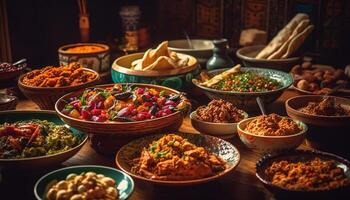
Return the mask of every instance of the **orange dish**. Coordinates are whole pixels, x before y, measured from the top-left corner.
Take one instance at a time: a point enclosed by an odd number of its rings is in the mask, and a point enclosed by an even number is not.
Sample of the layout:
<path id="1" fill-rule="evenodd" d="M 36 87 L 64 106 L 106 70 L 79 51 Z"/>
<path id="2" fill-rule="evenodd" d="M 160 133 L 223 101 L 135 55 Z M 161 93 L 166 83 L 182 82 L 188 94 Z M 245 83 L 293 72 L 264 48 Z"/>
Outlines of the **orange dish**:
<path id="1" fill-rule="evenodd" d="M 309 191 L 324 190 L 328 190 L 333 189 L 344 186 L 350 184 L 350 180 L 344 173 L 343 169 L 337 166 L 336 162 L 333 160 L 324 160 L 318 157 L 314 158 L 314 159 L 306 161 L 292 162 L 284 160 L 275 162 L 265 170 L 265 174 L 268 176 L 272 183 L 278 186 L 289 189 L 294 190 L 304 190 Z"/>
<path id="2" fill-rule="evenodd" d="M 303 130 L 298 126 L 298 124 L 291 119 L 290 118 L 282 117 L 276 114 L 271 114 L 267 115 L 264 115 L 257 117 L 248 123 L 245 129 L 248 132 L 255 135 L 268 136 L 284 136 L 291 135 L 299 133 L 299 132 Z"/>
<path id="3" fill-rule="evenodd" d="M 197 179 L 211 176 L 226 169 L 226 162 L 221 159 L 217 156 L 209 152 L 202 147 L 196 146 L 180 136 L 173 134 L 168 134 L 158 140 L 151 143 L 148 148 L 143 148 L 140 158 L 136 159 L 132 171 L 150 179 L 180 181 Z"/>
<path id="4" fill-rule="evenodd" d="M 45 87 L 56 87 L 75 86 L 83 84 L 92 81 L 96 78 L 97 74 L 86 70 L 78 63 L 70 63 L 69 65 L 57 67 L 52 66 L 48 66 L 38 70 L 34 70 L 28 73 L 23 77 L 22 83 L 28 86 Z"/>
<path id="5" fill-rule="evenodd" d="M 69 47 L 66 51 L 70 53 L 94 53 L 99 52 L 107 49 L 104 48 L 104 47 L 92 45 L 85 45 L 81 46 L 78 46 L 70 48 Z"/>

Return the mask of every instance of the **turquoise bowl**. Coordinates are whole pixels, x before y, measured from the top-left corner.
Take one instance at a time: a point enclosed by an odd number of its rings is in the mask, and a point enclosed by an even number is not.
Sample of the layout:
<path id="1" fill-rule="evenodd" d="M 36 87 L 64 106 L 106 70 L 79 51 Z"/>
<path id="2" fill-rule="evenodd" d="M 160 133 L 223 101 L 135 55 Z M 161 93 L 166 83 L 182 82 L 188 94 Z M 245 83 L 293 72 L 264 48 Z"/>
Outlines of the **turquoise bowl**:
<path id="1" fill-rule="evenodd" d="M 260 97 L 266 105 L 273 102 L 280 97 L 285 90 L 292 85 L 293 81 L 293 77 L 289 74 L 281 71 L 271 69 L 259 68 L 242 67 L 240 71 L 246 72 L 244 71 L 249 71 L 266 76 L 267 77 L 274 79 L 282 83 L 282 87 L 275 90 L 263 92 L 246 92 L 226 91 L 218 90 L 210 88 L 200 85 L 196 79 L 193 79 L 193 83 L 198 87 L 211 99 L 222 99 L 228 101 L 232 103 L 237 107 L 246 111 L 254 111 L 258 110 L 258 106 L 256 102 L 256 98 Z M 220 69 L 218 70 L 212 70 L 207 73 L 212 76 L 219 74 L 229 69 Z"/>
<path id="2" fill-rule="evenodd" d="M 34 187 L 34 191 L 35 197 L 39 200 L 45 199 L 44 198 L 45 193 L 47 189 L 48 184 L 55 180 L 59 181 L 65 179 L 69 174 L 74 173 L 79 174 L 83 172 L 88 172 L 90 171 L 95 172 L 98 174 L 102 174 L 111 178 L 117 182 L 115 186 L 117 190 L 118 188 L 119 194 L 119 199 L 122 200 L 126 199 L 130 196 L 134 189 L 134 182 L 130 176 L 119 170 L 109 167 L 94 165 L 81 165 L 79 166 L 75 166 L 63 168 L 53 171 L 41 177 L 36 183 Z"/>
<path id="3" fill-rule="evenodd" d="M 179 70 L 166 70 L 162 72 L 160 71 L 144 71 L 134 70 L 130 69 L 131 64 L 134 60 L 141 59 L 144 53 L 136 53 L 120 57 L 113 62 L 111 72 L 112 79 L 114 83 L 143 83 L 159 85 L 182 91 L 189 91 L 193 86 L 192 79 L 200 73 L 200 66 L 195 58 L 191 56 L 183 54 L 182 55 L 189 57 L 189 67 Z"/>
<path id="4" fill-rule="evenodd" d="M 42 167 L 52 166 L 57 165 L 72 157 L 83 147 L 84 143 L 88 140 L 88 135 L 76 129 L 69 127 L 73 134 L 80 139 L 80 143 L 76 146 L 66 151 L 50 155 L 41 156 L 25 158 L 0 159 L 0 168 L 4 169 L 13 170 L 18 170 L 39 169 Z M 0 111 L 0 124 L 6 123 L 11 123 L 19 121 L 37 119 L 42 120 L 46 120 L 54 123 L 58 125 L 66 125 L 58 116 L 54 111 L 40 110 L 25 110 L 23 111 Z"/>

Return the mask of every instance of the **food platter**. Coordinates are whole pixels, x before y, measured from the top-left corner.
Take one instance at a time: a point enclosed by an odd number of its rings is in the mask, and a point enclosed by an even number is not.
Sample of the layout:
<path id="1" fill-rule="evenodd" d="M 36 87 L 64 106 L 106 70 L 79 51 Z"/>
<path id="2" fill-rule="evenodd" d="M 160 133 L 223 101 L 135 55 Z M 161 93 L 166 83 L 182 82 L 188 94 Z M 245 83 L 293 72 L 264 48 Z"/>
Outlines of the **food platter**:
<path id="1" fill-rule="evenodd" d="M 135 140 L 128 144 L 122 147 L 118 152 L 116 156 L 116 163 L 119 168 L 134 178 L 140 180 L 156 184 L 174 186 L 178 186 L 193 185 L 207 182 L 215 180 L 227 175 L 236 168 L 240 160 L 240 156 L 239 152 L 236 147 L 228 142 L 218 138 L 211 136 L 196 134 L 176 133 L 191 142 L 197 145 L 203 147 L 210 152 L 214 153 L 227 162 L 228 167 L 223 171 L 215 175 L 204 178 L 197 179 L 191 180 L 178 181 L 166 180 L 160 180 L 150 179 L 142 176 L 131 171 L 131 161 L 139 155 L 143 147 L 147 147 L 151 142 L 160 138 L 165 134 L 154 135 Z"/>
<path id="2" fill-rule="evenodd" d="M 0 167 L 5 170 L 10 170 L 19 169 L 26 170 L 30 169 L 57 165 L 63 162 L 71 157 L 77 153 L 83 146 L 88 139 L 87 135 L 79 131 L 68 126 L 72 133 L 79 138 L 79 143 L 74 147 L 62 152 L 49 155 L 33 157 L 23 158 L 0 159 Z M 14 122 L 24 120 L 29 120 L 36 119 L 47 120 L 56 124 L 65 125 L 59 118 L 55 112 L 51 111 L 41 111 L 34 110 L 30 111 L 0 111 L 0 124 Z"/>

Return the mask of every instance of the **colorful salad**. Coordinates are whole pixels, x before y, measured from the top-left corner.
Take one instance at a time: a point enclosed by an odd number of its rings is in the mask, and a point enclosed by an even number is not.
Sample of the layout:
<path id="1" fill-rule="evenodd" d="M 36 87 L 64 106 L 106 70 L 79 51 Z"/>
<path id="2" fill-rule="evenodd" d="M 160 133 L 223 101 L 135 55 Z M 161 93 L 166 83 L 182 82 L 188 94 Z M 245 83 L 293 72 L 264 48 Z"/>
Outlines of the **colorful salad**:
<path id="1" fill-rule="evenodd" d="M 249 72 L 241 72 L 234 74 L 233 74 L 226 78 L 220 81 L 216 84 L 212 86 L 212 88 L 225 91 L 247 92 L 262 92 L 275 90 L 281 87 L 282 87 L 282 85 L 279 81 L 253 72 L 247 71 Z"/>
<path id="2" fill-rule="evenodd" d="M 181 94 L 170 93 L 164 90 L 159 90 L 152 88 L 142 87 L 138 87 L 131 85 L 125 85 L 117 84 L 112 87 L 104 88 L 87 88 L 80 97 L 70 98 L 68 103 L 67 103 L 61 112 L 71 117 L 85 120 L 98 122 L 113 121 L 121 121 L 123 122 L 138 121 L 157 118 L 169 115 L 188 106 L 188 102 L 183 99 Z"/>
<path id="3" fill-rule="evenodd" d="M 25 121 L 21 121 L 14 123 L 5 123 L 0 126 L 0 159 L 19 158 L 23 158 L 50 155 L 65 151 L 77 146 L 80 142 L 79 138 L 73 135 L 70 129 L 69 129 L 63 125 L 57 125 L 51 122 L 44 120 L 36 120 Z"/>

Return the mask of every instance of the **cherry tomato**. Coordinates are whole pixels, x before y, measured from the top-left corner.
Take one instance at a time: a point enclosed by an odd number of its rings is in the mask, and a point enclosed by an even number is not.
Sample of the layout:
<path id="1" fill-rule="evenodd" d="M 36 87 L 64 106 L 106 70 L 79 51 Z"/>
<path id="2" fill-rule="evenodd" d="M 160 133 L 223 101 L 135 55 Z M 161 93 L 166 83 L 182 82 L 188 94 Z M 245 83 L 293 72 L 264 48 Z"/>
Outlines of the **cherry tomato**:
<path id="1" fill-rule="evenodd" d="M 101 109 L 100 109 L 95 108 L 91 110 L 91 114 L 95 116 L 97 116 L 101 114 Z"/>

